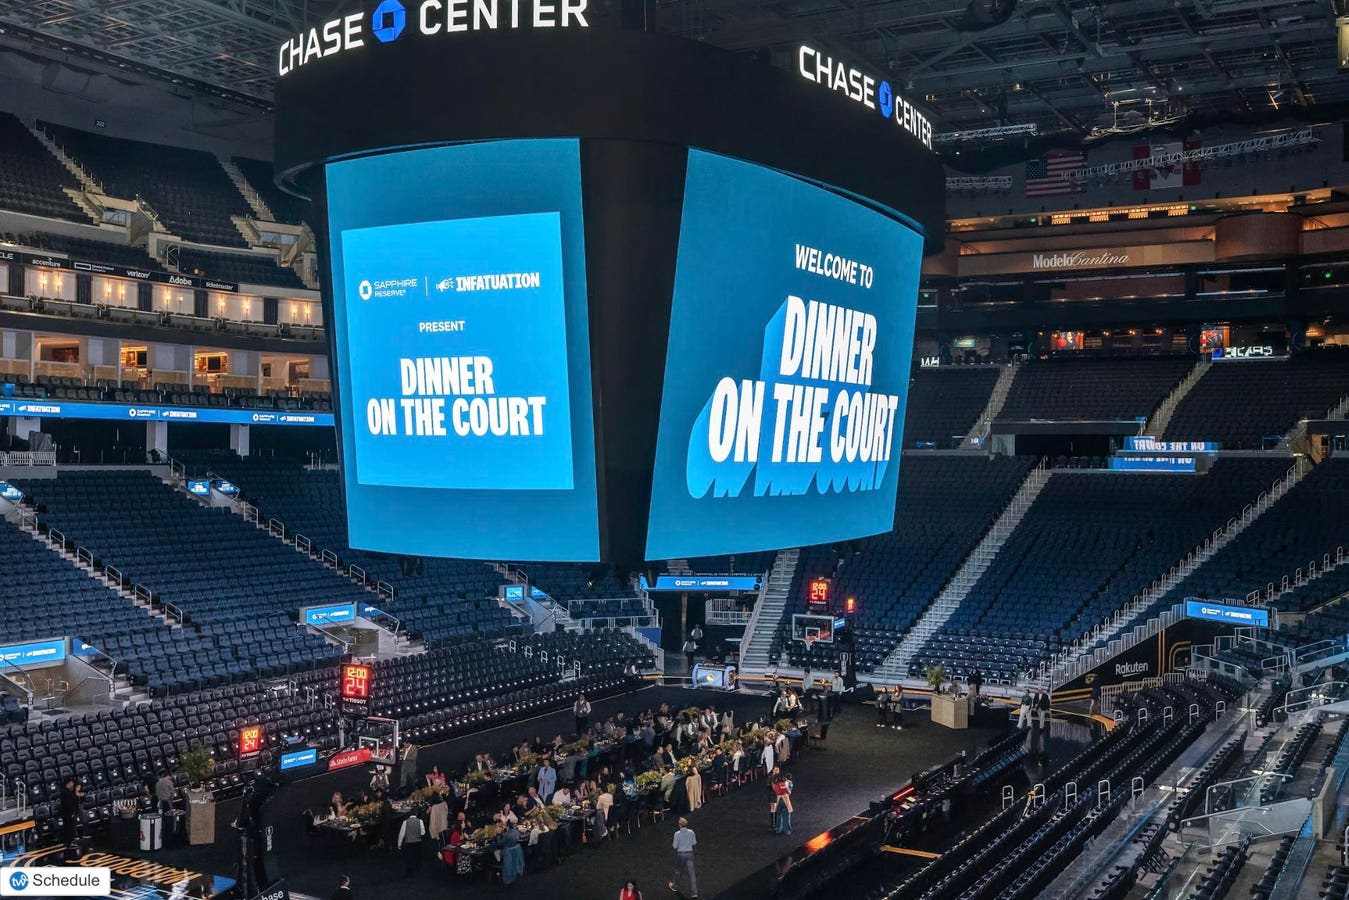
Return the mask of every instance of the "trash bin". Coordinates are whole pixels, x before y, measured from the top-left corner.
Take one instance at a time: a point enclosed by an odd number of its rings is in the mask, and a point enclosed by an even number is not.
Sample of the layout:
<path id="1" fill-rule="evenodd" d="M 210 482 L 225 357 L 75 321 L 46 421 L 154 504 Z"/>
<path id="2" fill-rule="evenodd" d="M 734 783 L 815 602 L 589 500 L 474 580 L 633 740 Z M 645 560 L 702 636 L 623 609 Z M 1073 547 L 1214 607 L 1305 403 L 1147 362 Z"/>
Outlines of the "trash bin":
<path id="1" fill-rule="evenodd" d="M 163 815 L 158 812 L 150 812 L 139 815 L 140 831 L 140 836 L 139 846 L 141 851 L 161 850 L 163 842 Z"/>

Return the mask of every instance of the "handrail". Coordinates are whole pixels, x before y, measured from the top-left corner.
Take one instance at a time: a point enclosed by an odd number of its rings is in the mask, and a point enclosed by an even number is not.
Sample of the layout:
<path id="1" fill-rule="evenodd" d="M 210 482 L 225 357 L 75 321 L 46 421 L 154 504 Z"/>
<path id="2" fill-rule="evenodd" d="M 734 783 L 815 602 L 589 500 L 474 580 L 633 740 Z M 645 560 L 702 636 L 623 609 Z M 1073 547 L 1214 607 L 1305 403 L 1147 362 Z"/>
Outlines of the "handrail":
<path id="1" fill-rule="evenodd" d="M 285 529 L 284 524 L 277 519 L 273 517 L 268 520 L 267 525 L 269 532 L 276 536 L 283 538 L 285 537 Z"/>
<path id="2" fill-rule="evenodd" d="M 36 692 L 33 684 L 31 675 L 12 661 L 0 657 L 0 662 L 16 671 L 27 683 L 27 687 L 0 670 L 0 678 L 25 695 L 27 700 L 27 705 L 32 708 Z"/>
<path id="3" fill-rule="evenodd" d="M 377 581 L 376 587 L 377 595 L 383 599 L 393 600 L 395 597 L 395 592 L 393 587 L 388 581 Z"/>
<path id="4" fill-rule="evenodd" d="M 169 601 L 164 601 L 163 605 L 167 614 L 177 619 L 180 625 L 184 624 L 185 620 L 185 615 L 182 609 Z"/>
<path id="5" fill-rule="evenodd" d="M 306 537 L 297 533 L 294 538 L 294 545 L 297 550 L 312 556 L 312 542 Z"/>
<path id="6" fill-rule="evenodd" d="M 366 571 L 361 567 L 354 564 L 348 564 L 348 575 L 353 578 L 357 578 L 362 585 L 368 585 L 368 577 Z"/>

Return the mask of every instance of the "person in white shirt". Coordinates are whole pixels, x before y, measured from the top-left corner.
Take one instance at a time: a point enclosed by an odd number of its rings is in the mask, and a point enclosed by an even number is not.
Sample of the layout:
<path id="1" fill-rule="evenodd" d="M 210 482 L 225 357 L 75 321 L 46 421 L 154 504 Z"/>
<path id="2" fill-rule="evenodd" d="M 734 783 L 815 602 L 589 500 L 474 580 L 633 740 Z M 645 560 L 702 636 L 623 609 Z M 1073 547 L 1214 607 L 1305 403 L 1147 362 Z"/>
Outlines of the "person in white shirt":
<path id="1" fill-rule="evenodd" d="M 555 805 L 569 807 L 573 805 L 573 799 L 570 789 L 565 786 L 556 790 L 553 795 L 550 802 Z"/>

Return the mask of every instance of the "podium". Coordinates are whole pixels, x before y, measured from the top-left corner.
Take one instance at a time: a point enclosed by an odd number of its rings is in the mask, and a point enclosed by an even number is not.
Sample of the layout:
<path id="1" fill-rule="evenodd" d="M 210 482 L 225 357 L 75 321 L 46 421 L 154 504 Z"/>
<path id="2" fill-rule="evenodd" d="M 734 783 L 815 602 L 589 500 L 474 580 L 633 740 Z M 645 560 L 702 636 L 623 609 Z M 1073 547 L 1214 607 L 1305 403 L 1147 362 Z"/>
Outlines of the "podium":
<path id="1" fill-rule="evenodd" d="M 953 729 L 967 729 L 969 725 L 969 698 L 965 696 L 960 696 L 948 694 L 934 694 L 932 697 L 931 718 L 934 723 Z"/>
<path id="2" fill-rule="evenodd" d="M 188 843 L 195 846 L 214 843 L 216 818 L 215 803 L 211 794 L 204 790 L 187 791 L 188 800 L 187 813 Z"/>

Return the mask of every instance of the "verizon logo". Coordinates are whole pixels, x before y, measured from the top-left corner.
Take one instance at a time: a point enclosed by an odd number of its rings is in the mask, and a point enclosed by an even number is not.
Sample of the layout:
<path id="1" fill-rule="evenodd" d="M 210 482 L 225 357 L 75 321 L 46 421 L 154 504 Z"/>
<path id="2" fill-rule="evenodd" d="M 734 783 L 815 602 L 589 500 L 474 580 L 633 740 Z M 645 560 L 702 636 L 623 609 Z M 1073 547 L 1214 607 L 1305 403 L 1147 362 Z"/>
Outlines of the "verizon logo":
<path id="1" fill-rule="evenodd" d="M 1032 255 L 1032 269 L 1051 269 L 1123 265 L 1129 262 L 1128 252 L 1097 251 L 1080 250 L 1078 251 L 1045 254 L 1039 253 Z"/>

